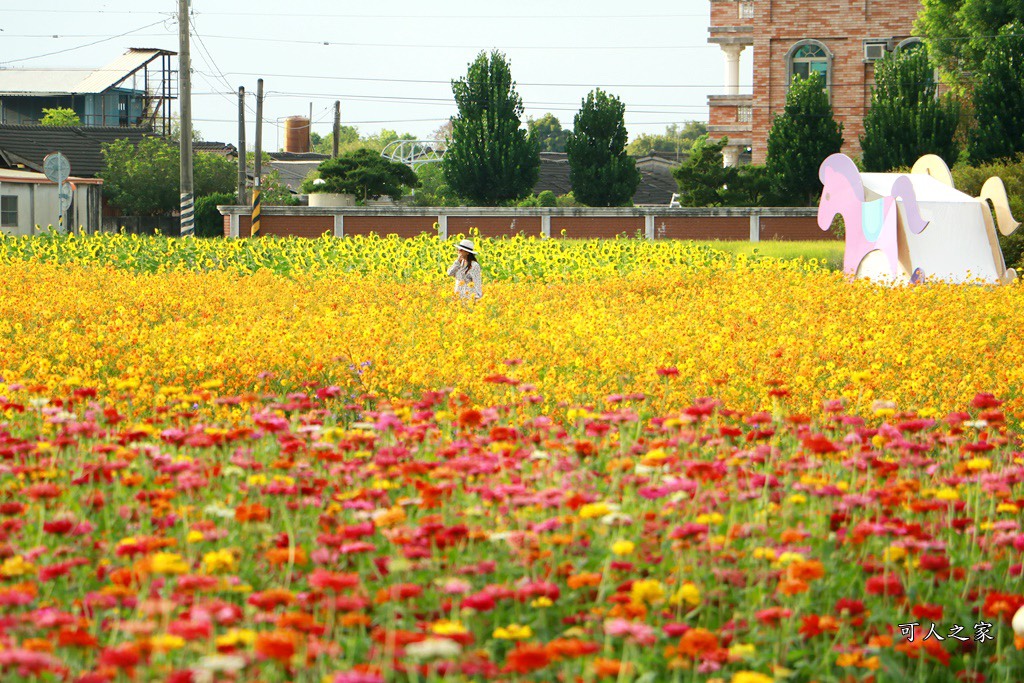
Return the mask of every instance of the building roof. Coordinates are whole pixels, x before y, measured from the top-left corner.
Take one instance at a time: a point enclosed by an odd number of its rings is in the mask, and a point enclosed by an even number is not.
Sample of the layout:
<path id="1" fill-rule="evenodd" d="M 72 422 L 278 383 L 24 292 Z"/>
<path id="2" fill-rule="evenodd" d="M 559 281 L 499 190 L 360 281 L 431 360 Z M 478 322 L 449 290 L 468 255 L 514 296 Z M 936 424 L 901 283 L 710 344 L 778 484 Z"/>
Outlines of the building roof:
<path id="1" fill-rule="evenodd" d="M 192 146 L 194 152 L 200 152 L 218 154 L 227 157 L 237 157 L 237 149 L 235 145 L 229 143 L 206 141 L 195 141 Z"/>
<path id="2" fill-rule="evenodd" d="M 633 198 L 634 205 L 668 205 L 673 194 L 678 192 L 678 186 L 672 173 L 675 164 L 666 164 L 663 159 L 653 159 L 649 157 L 637 158 L 637 167 L 641 174 L 641 179 Z M 568 156 L 564 153 L 542 152 L 540 168 L 538 180 L 533 189 L 534 194 L 549 190 L 559 196 L 566 194 L 572 190 L 569 171 Z"/>
<path id="3" fill-rule="evenodd" d="M 164 55 L 172 55 L 177 54 L 169 51 L 147 48 L 133 48 L 105 66 L 98 69 L 0 69 L 0 96 L 27 96 L 89 94 L 98 94 L 106 91 L 121 83 L 152 61 Z"/>
<path id="4" fill-rule="evenodd" d="M 126 137 L 136 144 L 144 137 L 153 134 L 150 127 L 131 128 L 123 127 L 48 127 L 36 125 L 17 125 L 5 124 L 0 126 L 0 166 L 11 168 L 21 165 L 36 171 L 42 171 L 43 160 L 47 154 L 59 151 L 67 157 L 73 174 L 84 177 L 96 176 L 106 167 L 101 151 L 101 145 Z"/>
<path id="5" fill-rule="evenodd" d="M 264 171 L 277 170 L 280 182 L 287 186 L 293 193 L 300 193 L 300 186 L 310 172 L 316 170 L 321 162 L 319 161 L 279 161 L 273 160 L 263 165 Z"/>
<path id="6" fill-rule="evenodd" d="M 318 163 L 331 157 L 331 155 L 311 152 L 302 153 L 288 152 L 269 152 L 268 154 L 273 161 L 290 162 L 312 162 L 314 161 Z"/>
<path id="7" fill-rule="evenodd" d="M 14 169 L 0 169 L 0 183 L 13 183 L 46 184 L 54 185 L 57 184 L 47 178 L 43 173 Z M 72 176 L 67 179 L 67 182 L 79 184 L 102 184 L 102 180 L 97 178 L 85 178 Z"/>

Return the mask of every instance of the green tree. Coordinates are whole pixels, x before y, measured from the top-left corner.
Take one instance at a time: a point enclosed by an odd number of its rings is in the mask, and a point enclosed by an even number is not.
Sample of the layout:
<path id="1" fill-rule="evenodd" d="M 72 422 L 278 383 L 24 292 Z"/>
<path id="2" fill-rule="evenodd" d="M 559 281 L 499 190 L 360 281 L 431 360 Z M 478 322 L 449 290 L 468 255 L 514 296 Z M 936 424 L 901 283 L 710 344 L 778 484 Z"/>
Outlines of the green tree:
<path id="1" fill-rule="evenodd" d="M 40 121 L 40 125 L 50 127 L 75 126 L 80 126 L 81 122 L 79 116 L 73 109 L 67 108 L 44 108 L 42 111 L 44 115 Z"/>
<path id="2" fill-rule="evenodd" d="M 179 146 L 159 137 L 144 137 L 136 146 L 124 138 L 103 145 L 102 150 L 106 167 L 101 175 L 104 181 L 104 194 L 112 205 L 129 215 L 156 215 L 170 213 L 180 207 L 179 162 Z M 229 193 L 234 190 L 237 180 L 237 169 L 231 160 L 219 155 L 198 152 L 193 159 L 194 191 L 196 197 L 219 193 Z"/>
<path id="3" fill-rule="evenodd" d="M 575 198 L 588 206 L 617 206 L 632 205 L 632 199 L 641 178 L 634 161 L 627 153 L 625 148 L 628 141 L 628 133 L 624 120 L 625 105 L 616 97 L 596 88 L 588 94 L 574 120 L 574 128 L 566 144 L 570 174 L 570 180 Z"/>
<path id="4" fill-rule="evenodd" d="M 734 184 L 738 173 L 737 167 L 723 167 L 723 149 L 728 145 L 728 138 L 724 137 L 715 143 L 705 135 L 698 139 L 693 146 L 690 156 L 673 172 L 680 189 L 679 204 L 685 207 L 705 207 L 722 206 L 728 204 L 728 187 Z"/>
<path id="5" fill-rule="evenodd" d="M 979 163 L 1001 158 L 1011 157 L 1024 150 L 1024 24 L 1014 21 L 1002 27 L 995 39 L 989 41 L 989 47 L 981 61 L 972 95 L 976 126 L 969 136 L 969 152 L 972 163 Z"/>
<path id="6" fill-rule="evenodd" d="M 644 156 L 653 152 L 658 152 L 668 154 L 674 154 L 679 158 L 689 153 L 695 142 L 700 138 L 708 133 L 707 123 L 699 121 L 689 121 L 680 126 L 676 124 L 667 125 L 665 134 L 642 134 L 627 146 L 628 154 L 635 156 Z"/>
<path id="7" fill-rule="evenodd" d="M 541 152 L 566 152 L 566 144 L 570 131 L 564 130 L 558 118 L 548 113 L 538 119 L 528 118 L 527 127 L 530 135 L 537 141 Z"/>
<path id="8" fill-rule="evenodd" d="M 529 194 L 539 175 L 539 153 L 537 143 L 520 127 L 523 108 L 521 97 L 517 93 L 507 60 L 501 52 L 493 51 L 489 56 L 483 52 L 469 65 L 466 77 L 451 83 L 459 114 L 452 121 L 452 137 L 442 163 L 446 181 L 455 193 L 480 204 L 491 205 L 517 200 Z"/>
<path id="9" fill-rule="evenodd" d="M 415 194 L 414 201 L 417 206 L 459 206 L 463 204 L 462 200 L 453 192 L 445 180 L 443 169 L 440 163 L 427 163 L 419 165 L 415 170 L 421 184 Z"/>
<path id="10" fill-rule="evenodd" d="M 216 193 L 196 198 L 194 209 L 195 223 L 195 236 L 208 238 L 223 237 L 224 233 L 224 226 L 223 217 L 217 209 L 217 205 L 229 205 L 234 203 L 237 194 L 233 192 L 228 193 Z"/>
<path id="11" fill-rule="evenodd" d="M 352 151 L 360 145 L 360 136 L 357 127 L 343 125 L 340 127 L 339 142 L 339 154 Z M 323 137 L 314 131 L 311 135 L 311 151 L 316 153 L 329 155 L 333 153 L 333 132 Z"/>
<path id="12" fill-rule="evenodd" d="M 969 86 L 982 69 L 982 63 L 990 51 L 994 37 L 1005 27 L 1015 22 L 1024 23 L 1024 3 L 1019 0 L 923 0 L 922 9 L 915 24 L 915 32 L 924 38 L 934 58 L 950 81 L 957 86 Z"/>
<path id="13" fill-rule="evenodd" d="M 819 166 L 827 156 L 840 151 L 843 141 L 843 126 L 835 121 L 827 92 L 819 74 L 814 74 L 809 78 L 794 77 L 788 93 L 784 112 L 774 119 L 768 135 L 766 171 L 770 179 L 772 193 L 780 202 L 798 205 L 813 205 L 822 191 L 818 177 Z"/>
<path id="14" fill-rule="evenodd" d="M 305 181 L 302 187 L 305 192 L 325 192 L 351 194 L 362 200 L 376 199 L 386 195 L 396 200 L 401 197 L 406 187 L 413 188 L 419 186 L 419 180 L 415 172 L 406 165 L 390 161 L 380 156 L 379 152 L 367 148 L 363 148 L 335 158 L 323 161 L 318 168 L 318 176 L 326 183 L 318 185 L 309 180 Z"/>
<path id="15" fill-rule="evenodd" d="M 948 93 L 939 98 L 934 77 L 934 68 L 929 58 L 926 46 L 900 50 L 875 63 L 875 86 L 872 91 L 871 108 L 864 120 L 865 133 L 861 138 L 864 169 L 871 172 L 885 172 L 901 166 L 912 166 L 917 159 L 926 154 L 937 154 L 952 166 L 960 153 L 956 135 L 959 124 L 960 108 L 953 96 Z"/>

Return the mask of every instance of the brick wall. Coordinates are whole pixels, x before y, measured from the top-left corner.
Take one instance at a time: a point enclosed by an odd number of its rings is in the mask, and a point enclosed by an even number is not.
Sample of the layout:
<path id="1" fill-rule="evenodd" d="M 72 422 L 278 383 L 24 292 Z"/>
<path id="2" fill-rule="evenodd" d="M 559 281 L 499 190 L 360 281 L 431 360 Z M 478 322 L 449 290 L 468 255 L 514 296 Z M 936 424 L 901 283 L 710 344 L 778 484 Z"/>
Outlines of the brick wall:
<path id="1" fill-rule="evenodd" d="M 798 241 L 803 240 L 837 240 L 835 231 L 822 231 L 818 226 L 816 217 L 761 217 L 760 222 L 760 240 L 776 240 Z"/>
<path id="2" fill-rule="evenodd" d="M 746 217 L 721 217 L 710 220 L 706 218 L 686 217 L 667 217 L 655 216 L 655 239 L 728 240 L 749 240 L 750 230 L 750 219 Z"/>
<path id="3" fill-rule="evenodd" d="M 435 226 L 436 217 L 430 216 L 346 216 L 344 220 L 343 229 L 345 236 L 367 235 L 373 232 L 383 237 L 392 234 L 405 238 L 411 238 L 423 233 L 437 234 Z"/>
<path id="4" fill-rule="evenodd" d="M 750 235 L 750 217 L 742 210 L 730 210 L 730 215 L 673 215 L 668 212 L 654 214 L 654 239 L 732 240 L 747 241 Z M 623 235 L 632 238 L 646 235 L 644 216 L 551 215 L 551 238 L 566 237 L 576 239 L 599 238 L 611 239 Z M 470 228 L 476 228 L 482 237 L 499 238 L 520 234 L 537 237 L 542 235 L 542 218 L 538 215 L 503 216 L 499 215 L 447 215 L 448 236 L 470 235 Z M 411 238 L 423 233 L 436 234 L 437 215 L 382 215 L 345 215 L 343 219 L 344 236 L 368 235 L 373 232 L 381 236 L 396 235 L 403 238 Z M 334 217 L 330 215 L 265 215 L 261 222 L 261 235 L 292 236 L 311 238 L 334 234 Z M 819 230 L 814 215 L 798 216 L 760 216 L 761 240 L 810 240 L 833 239 L 833 233 Z M 250 237 L 250 219 L 248 215 L 239 215 L 239 237 Z M 230 217 L 224 216 L 225 236 L 229 235 Z"/>
<path id="5" fill-rule="evenodd" d="M 755 0 L 754 64 L 753 85 L 754 101 L 752 147 L 753 163 L 764 163 L 767 152 L 767 136 L 773 117 L 784 109 L 789 75 L 788 52 L 799 40 L 812 39 L 822 43 L 834 54 L 831 76 L 831 97 L 836 119 L 844 124 L 844 153 L 860 155 L 859 137 L 863 134 L 863 117 L 870 103 L 870 92 L 873 81 L 873 64 L 863 62 L 863 40 L 868 39 L 892 39 L 898 41 L 911 36 L 914 22 L 921 6 L 920 0 L 838 0 L 827 5 L 809 0 Z M 734 25 L 731 19 L 719 18 L 714 9 L 721 3 L 712 1 L 712 25 Z"/>
<path id="6" fill-rule="evenodd" d="M 449 235 L 464 234 L 469 234 L 470 228 L 476 228 L 483 237 L 492 237 L 512 236 L 518 234 L 526 236 L 540 236 L 542 232 L 542 224 L 540 216 L 514 217 L 479 217 L 449 216 L 447 220 L 447 230 Z"/>
<path id="7" fill-rule="evenodd" d="M 624 233 L 630 237 L 635 236 L 638 231 L 642 237 L 645 230 L 645 221 L 643 217 L 551 217 L 551 238 L 562 238 L 561 230 L 567 231 L 564 237 L 571 239 L 594 238 L 614 238 Z"/>

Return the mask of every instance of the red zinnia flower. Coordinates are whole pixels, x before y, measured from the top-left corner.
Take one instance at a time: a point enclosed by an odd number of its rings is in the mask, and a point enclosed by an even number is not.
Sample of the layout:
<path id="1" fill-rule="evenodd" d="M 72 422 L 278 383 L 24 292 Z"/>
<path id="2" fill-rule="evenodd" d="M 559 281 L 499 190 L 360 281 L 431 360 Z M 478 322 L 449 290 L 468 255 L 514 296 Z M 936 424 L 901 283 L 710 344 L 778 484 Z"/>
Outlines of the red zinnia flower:
<path id="1" fill-rule="evenodd" d="M 527 674 L 545 667 L 550 663 L 551 659 L 546 649 L 536 644 L 521 643 L 506 656 L 506 665 L 503 671 L 512 673 Z"/>

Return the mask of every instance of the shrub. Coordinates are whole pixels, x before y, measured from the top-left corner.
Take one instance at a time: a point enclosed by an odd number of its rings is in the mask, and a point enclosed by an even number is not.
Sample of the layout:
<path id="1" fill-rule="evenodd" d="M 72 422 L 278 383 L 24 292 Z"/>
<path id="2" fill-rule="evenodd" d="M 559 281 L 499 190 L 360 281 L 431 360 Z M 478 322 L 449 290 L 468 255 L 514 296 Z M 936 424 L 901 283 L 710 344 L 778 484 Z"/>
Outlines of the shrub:
<path id="1" fill-rule="evenodd" d="M 223 217 L 217 209 L 217 205 L 227 205 L 236 203 L 236 195 L 232 193 L 216 193 L 199 197 L 195 202 L 195 237 L 223 237 L 224 233 L 223 222 Z"/>

